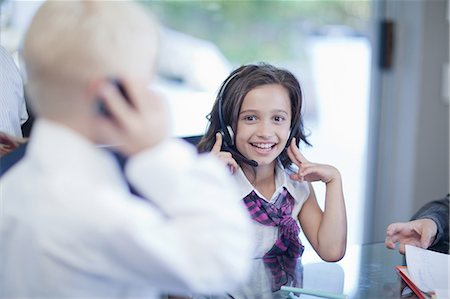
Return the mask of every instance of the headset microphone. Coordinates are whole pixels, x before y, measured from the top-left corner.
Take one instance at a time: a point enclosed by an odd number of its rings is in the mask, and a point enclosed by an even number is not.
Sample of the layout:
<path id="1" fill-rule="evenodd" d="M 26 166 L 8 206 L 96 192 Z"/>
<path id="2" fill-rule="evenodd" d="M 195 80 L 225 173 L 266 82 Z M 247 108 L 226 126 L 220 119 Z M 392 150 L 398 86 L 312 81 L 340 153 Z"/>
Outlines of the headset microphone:
<path id="1" fill-rule="evenodd" d="M 236 150 L 229 146 L 224 146 L 224 151 L 230 152 L 232 156 L 237 162 L 241 162 L 249 165 L 253 167 L 257 167 L 259 163 L 254 160 L 251 160 L 247 158 L 246 157 Z"/>

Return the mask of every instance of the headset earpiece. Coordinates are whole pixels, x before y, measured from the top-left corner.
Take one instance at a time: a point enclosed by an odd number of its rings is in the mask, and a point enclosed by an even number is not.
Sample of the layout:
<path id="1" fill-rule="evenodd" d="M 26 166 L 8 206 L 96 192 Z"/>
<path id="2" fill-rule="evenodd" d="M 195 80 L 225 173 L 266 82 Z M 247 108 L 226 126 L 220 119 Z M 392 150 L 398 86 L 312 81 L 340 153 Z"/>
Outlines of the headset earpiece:
<path id="1" fill-rule="evenodd" d="M 285 146 L 286 150 L 289 147 L 292 141 L 292 139 L 294 136 L 294 134 L 292 134 L 292 130 L 289 130 L 288 135 L 287 142 Z"/>
<path id="2" fill-rule="evenodd" d="M 226 129 L 221 128 L 221 130 L 219 130 L 219 132 L 222 136 L 222 140 L 224 148 L 225 147 L 233 147 L 234 145 L 234 133 L 231 127 L 232 126 L 226 126 Z"/>
<path id="3" fill-rule="evenodd" d="M 228 78 L 223 84 L 219 92 L 218 97 L 218 116 L 220 128 L 220 132 L 223 138 L 223 145 L 226 147 L 233 147 L 234 145 L 234 133 L 230 125 L 227 126 L 224 119 L 223 112 L 223 103 L 224 93 L 230 81 L 238 75 L 240 73 L 236 73 Z"/>
<path id="4" fill-rule="evenodd" d="M 222 148 L 225 148 L 230 146 L 230 137 L 227 131 L 225 131 L 222 129 L 218 131 L 222 136 Z"/>
<path id="5" fill-rule="evenodd" d="M 230 146 L 234 146 L 234 133 L 231 127 L 232 126 L 227 126 L 226 129 L 227 127 L 227 131 L 229 135 L 229 141 L 228 145 Z"/>

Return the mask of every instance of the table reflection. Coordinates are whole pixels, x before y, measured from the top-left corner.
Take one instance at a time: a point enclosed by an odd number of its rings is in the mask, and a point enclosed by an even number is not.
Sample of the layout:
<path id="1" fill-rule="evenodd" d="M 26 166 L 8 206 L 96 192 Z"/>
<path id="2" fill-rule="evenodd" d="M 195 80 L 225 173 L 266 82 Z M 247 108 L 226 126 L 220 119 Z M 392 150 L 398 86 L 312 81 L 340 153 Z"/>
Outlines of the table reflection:
<path id="1" fill-rule="evenodd" d="M 279 299 L 288 297 L 288 293 L 280 289 L 283 286 L 287 286 L 301 288 L 313 288 L 338 293 L 342 293 L 344 284 L 344 272 L 339 264 L 331 263 L 316 263 L 303 265 L 301 258 L 295 259 L 278 258 L 277 260 L 261 259 L 252 260 L 252 267 L 250 279 L 239 288 L 219 296 L 205 296 L 198 295 L 193 298 L 212 299 L 226 298 L 253 299 Z M 309 298 L 304 294 L 299 298 Z"/>

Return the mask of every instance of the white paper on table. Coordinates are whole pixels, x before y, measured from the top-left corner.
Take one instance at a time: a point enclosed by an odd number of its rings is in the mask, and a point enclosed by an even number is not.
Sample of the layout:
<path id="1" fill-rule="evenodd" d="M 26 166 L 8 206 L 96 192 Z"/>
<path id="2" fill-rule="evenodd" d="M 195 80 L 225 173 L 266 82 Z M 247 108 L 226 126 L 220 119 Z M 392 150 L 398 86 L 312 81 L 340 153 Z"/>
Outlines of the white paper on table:
<path id="1" fill-rule="evenodd" d="M 435 291 L 435 298 L 438 299 L 446 299 L 450 298 L 450 292 L 447 288 L 447 290 L 437 289 Z"/>
<path id="2" fill-rule="evenodd" d="M 450 255 L 445 254 L 419 248 L 414 246 L 406 245 L 405 248 L 406 262 L 409 274 L 412 280 L 418 287 L 418 288 L 424 292 L 433 292 L 439 289 L 441 291 L 449 291 L 449 275 Z"/>

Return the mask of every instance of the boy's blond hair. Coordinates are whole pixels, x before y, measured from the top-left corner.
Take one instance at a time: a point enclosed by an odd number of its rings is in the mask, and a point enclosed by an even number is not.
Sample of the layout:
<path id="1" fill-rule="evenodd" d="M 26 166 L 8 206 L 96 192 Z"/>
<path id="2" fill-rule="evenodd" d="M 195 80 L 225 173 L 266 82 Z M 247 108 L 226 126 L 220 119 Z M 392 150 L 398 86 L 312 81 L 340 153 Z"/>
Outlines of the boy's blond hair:
<path id="1" fill-rule="evenodd" d="M 150 77 L 153 71 L 156 54 L 158 29 L 155 21 L 146 10 L 129 1 L 120 2 L 112 1 L 46 1 L 38 11 L 33 19 L 25 37 L 23 51 L 28 81 L 28 94 L 37 113 L 44 115 L 66 114 L 74 111 L 78 104 L 74 99 L 79 99 L 87 85 L 92 79 L 110 77 Z"/>

